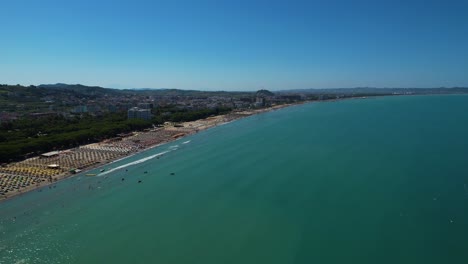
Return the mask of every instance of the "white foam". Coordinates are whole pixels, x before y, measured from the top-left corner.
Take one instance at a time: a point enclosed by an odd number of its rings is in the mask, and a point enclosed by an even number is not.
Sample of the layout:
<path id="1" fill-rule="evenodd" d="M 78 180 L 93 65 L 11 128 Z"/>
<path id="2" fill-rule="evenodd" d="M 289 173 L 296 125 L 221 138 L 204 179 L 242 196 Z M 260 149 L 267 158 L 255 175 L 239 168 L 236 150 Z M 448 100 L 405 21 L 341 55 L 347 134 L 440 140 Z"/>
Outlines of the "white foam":
<path id="1" fill-rule="evenodd" d="M 106 171 L 99 174 L 97 175 L 100 176 L 105 175 L 114 171 L 121 169 L 138 164 L 142 163 L 149 160 L 167 153 L 171 151 L 169 150 L 167 151 L 163 151 L 163 152 L 152 155 L 138 160 L 125 164 L 111 169 Z"/>
<path id="2" fill-rule="evenodd" d="M 191 140 L 189 140 L 182 143 L 183 144 L 187 144 L 191 142 Z"/>

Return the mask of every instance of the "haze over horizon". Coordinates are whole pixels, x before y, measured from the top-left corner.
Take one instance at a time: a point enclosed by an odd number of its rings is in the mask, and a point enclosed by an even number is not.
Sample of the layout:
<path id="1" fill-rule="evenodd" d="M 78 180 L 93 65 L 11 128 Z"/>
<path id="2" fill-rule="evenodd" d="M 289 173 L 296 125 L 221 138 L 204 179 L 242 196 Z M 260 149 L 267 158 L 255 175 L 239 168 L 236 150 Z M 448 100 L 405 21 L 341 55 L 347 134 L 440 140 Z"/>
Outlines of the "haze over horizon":
<path id="1" fill-rule="evenodd" d="M 102 1 L 96 2 L 89 0 L 69 2 L 51 0 L 39 1 L 24 1 L 2 2 L 4 22 L 0 26 L 0 30 L 6 38 L 0 44 L 0 83 L 19 84 L 77 83 L 112 88 L 158 88 L 163 87 L 199 90 L 250 90 L 267 89 L 271 90 L 352 87 L 439 87 L 468 86 L 468 16 L 468 2 L 456 1 L 409 1 L 401 3 L 394 1 L 203 1 Z"/>

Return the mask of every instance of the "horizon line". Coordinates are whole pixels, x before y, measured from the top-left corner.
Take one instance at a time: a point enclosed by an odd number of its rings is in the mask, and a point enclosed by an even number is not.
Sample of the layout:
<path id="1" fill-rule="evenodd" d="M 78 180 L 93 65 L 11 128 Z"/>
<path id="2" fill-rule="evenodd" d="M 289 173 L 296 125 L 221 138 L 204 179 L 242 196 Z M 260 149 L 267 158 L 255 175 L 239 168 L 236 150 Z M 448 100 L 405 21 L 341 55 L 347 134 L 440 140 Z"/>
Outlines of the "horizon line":
<path id="1" fill-rule="evenodd" d="M 218 92 L 251 92 L 260 90 L 279 91 L 289 91 L 312 90 L 325 90 L 348 89 L 443 89 L 464 88 L 468 88 L 468 86 L 452 86 L 448 87 L 444 86 L 434 87 L 384 87 L 367 86 L 345 87 L 318 88 L 314 87 L 310 88 L 302 88 L 280 89 L 267 89 L 263 87 L 255 90 L 231 90 L 213 89 L 201 88 L 189 89 L 170 87 L 158 87 L 160 88 L 153 87 L 146 87 L 118 88 L 105 86 L 84 84 L 82 83 L 68 83 L 58 82 L 56 83 L 51 83 L 31 84 L 27 85 L 23 84 L 14 84 L 4 83 L 0 84 L 0 85 L 17 86 L 22 86 L 26 87 L 33 86 L 38 87 L 42 85 L 46 86 L 49 85 L 78 85 L 90 87 L 97 87 L 106 89 L 125 90 L 176 90 L 195 91 Z"/>

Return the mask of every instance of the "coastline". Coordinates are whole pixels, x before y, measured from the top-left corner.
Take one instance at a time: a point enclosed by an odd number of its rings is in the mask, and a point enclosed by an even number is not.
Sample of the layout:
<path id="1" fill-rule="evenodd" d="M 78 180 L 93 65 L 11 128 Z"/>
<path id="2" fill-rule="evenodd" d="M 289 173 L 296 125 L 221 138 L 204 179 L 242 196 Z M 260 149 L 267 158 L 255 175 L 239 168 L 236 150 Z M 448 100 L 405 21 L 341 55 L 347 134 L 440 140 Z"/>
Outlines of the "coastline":
<path id="1" fill-rule="evenodd" d="M 310 101 L 278 105 L 265 108 L 233 112 L 223 115 L 216 116 L 194 121 L 180 123 L 174 126 L 174 124 L 148 131 L 138 131 L 132 132 L 130 136 L 123 137 L 121 141 L 131 141 L 134 136 L 145 136 L 156 133 L 163 135 L 163 139 L 158 140 L 156 144 L 147 143 L 135 149 L 129 149 L 128 152 L 115 154 L 113 157 L 103 160 L 91 160 L 91 164 L 86 166 L 81 167 L 79 173 L 72 173 L 71 171 L 63 170 L 47 180 L 41 179 L 37 182 L 28 186 L 19 188 L 12 192 L 10 191 L 5 195 L 0 195 L 0 203 L 23 195 L 27 193 L 47 187 L 74 176 L 81 175 L 85 175 L 93 170 L 98 169 L 118 161 L 131 157 L 135 155 L 166 144 L 209 129 L 251 116 L 273 111 L 296 105 L 311 103 Z M 103 146 L 107 147 L 113 143 L 108 140 L 81 146 L 76 148 L 61 151 L 58 153 L 65 155 L 81 149 L 94 149 L 100 152 L 99 146 Z M 32 175 L 5 173 L 4 167 L 0 168 L 0 173 L 9 177 L 30 178 L 40 179 Z M 27 161 L 32 160 L 36 161 L 41 159 L 41 155 L 27 160 L 8 164 L 6 168 L 18 166 Z M 56 161 L 60 162 L 60 157 Z"/>

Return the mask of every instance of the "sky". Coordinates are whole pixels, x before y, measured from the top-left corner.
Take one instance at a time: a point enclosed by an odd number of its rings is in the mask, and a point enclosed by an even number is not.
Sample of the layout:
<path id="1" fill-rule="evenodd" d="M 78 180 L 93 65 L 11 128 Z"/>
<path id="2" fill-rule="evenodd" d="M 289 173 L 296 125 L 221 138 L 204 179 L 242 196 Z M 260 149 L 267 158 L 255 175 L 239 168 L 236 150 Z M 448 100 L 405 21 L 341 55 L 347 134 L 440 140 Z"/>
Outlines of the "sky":
<path id="1" fill-rule="evenodd" d="M 342 1 L 335 0 L 299 1 L 252 0 L 214 1 L 197 0 L 189 1 L 170 0 L 166 1 L 72 0 L 1 0 L 0 47 L 0 83 L 30 85 L 49 83 L 77 83 L 114 88 L 168 88 L 210 90 L 251 90 L 266 89 L 273 90 L 321 88 L 368 87 L 439 87 L 468 86 L 468 1 L 364 0 Z"/>

